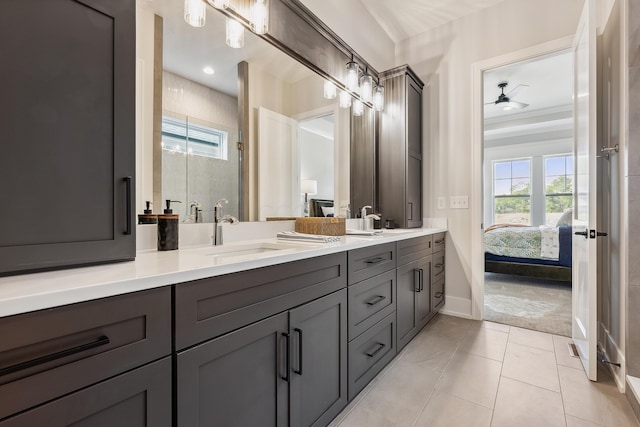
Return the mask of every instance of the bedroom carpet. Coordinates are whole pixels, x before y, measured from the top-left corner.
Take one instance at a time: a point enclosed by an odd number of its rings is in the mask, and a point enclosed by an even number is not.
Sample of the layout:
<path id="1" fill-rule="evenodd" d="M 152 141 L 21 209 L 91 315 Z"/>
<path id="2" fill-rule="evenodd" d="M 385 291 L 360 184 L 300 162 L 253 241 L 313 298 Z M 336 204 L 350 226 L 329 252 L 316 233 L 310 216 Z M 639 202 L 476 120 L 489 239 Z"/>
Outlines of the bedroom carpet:
<path id="1" fill-rule="evenodd" d="M 571 336 L 571 306 L 572 302 L 570 282 L 561 282 L 550 280 L 493 273 L 485 273 L 485 289 L 484 320 L 550 333 L 565 336 Z"/>

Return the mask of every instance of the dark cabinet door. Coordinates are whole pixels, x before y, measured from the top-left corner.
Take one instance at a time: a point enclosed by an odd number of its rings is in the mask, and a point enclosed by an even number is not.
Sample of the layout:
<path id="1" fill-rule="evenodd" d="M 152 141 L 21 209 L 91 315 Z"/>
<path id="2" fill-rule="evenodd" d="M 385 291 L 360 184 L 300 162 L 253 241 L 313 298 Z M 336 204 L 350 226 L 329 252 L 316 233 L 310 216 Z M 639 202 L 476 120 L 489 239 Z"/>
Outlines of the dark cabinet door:
<path id="1" fill-rule="evenodd" d="M 288 395 L 290 374 L 288 368 L 288 317 L 286 312 L 258 322 L 213 340 L 204 343 L 179 353 L 177 357 L 177 426 L 182 427 L 208 426 L 241 427 L 258 426 L 263 427 L 288 425 Z"/>
<path id="2" fill-rule="evenodd" d="M 170 427 L 172 423 L 171 357 L 167 357 L 158 361 L 81 390 L 0 422 L 0 427 L 37 427 L 41 426 L 52 427 L 72 426 L 77 427 Z"/>
<path id="3" fill-rule="evenodd" d="M 397 269 L 397 343 L 398 351 L 402 349 L 419 331 L 428 321 L 431 317 L 431 255 L 407 264 Z"/>
<path id="4" fill-rule="evenodd" d="M 304 305 L 290 312 L 291 343 L 291 378 L 290 401 L 291 425 L 296 427 L 325 426 L 347 405 L 347 290 L 342 290 Z"/>
<path id="5" fill-rule="evenodd" d="M 0 157 L 0 194 L 4 202 L 0 214 L 3 231 L 0 235 L 0 274 L 7 273 L 135 258 L 135 237 L 130 209 L 134 202 L 135 146 L 135 0 L 3 0 L 0 4 L 0 51 L 4 60 L 0 66 L 0 79 L 5 83 L 0 102 L 0 137 L 3 153 Z"/>
<path id="6" fill-rule="evenodd" d="M 406 107 L 407 121 L 407 146 L 408 150 L 407 157 L 407 179 L 406 183 L 407 211 L 406 223 L 408 228 L 418 227 L 422 226 L 422 167 L 423 163 L 422 148 L 422 89 L 409 75 L 407 78 L 407 103 Z"/>

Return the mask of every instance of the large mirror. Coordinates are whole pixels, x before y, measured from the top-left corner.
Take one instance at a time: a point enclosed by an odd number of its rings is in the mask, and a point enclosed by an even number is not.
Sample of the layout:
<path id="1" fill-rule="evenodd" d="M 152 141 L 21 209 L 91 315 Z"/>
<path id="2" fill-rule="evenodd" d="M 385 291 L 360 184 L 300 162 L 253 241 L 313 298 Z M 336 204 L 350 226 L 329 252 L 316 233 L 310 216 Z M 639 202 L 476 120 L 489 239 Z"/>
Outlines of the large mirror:
<path id="1" fill-rule="evenodd" d="M 145 108 L 139 108 L 139 115 L 146 115 L 144 143 L 140 149 L 138 196 L 139 207 L 147 200 L 154 200 L 154 212 L 161 212 L 165 199 L 179 201 L 172 206 L 183 222 L 212 222 L 215 201 L 225 197 L 224 212 L 246 220 L 305 216 L 342 215 L 350 201 L 350 136 L 351 109 L 338 108 L 337 99 L 328 100 L 323 97 L 324 79 L 246 29 L 243 48 L 230 48 L 226 42 L 226 16 L 208 5 L 204 27 L 194 28 L 185 21 L 182 0 L 138 0 L 138 39 L 139 97 L 147 100 Z M 248 112 L 249 135 L 239 135 L 239 110 Z M 149 120 L 154 121 L 151 142 L 149 136 Z M 149 84 L 151 72 L 155 86 Z"/>

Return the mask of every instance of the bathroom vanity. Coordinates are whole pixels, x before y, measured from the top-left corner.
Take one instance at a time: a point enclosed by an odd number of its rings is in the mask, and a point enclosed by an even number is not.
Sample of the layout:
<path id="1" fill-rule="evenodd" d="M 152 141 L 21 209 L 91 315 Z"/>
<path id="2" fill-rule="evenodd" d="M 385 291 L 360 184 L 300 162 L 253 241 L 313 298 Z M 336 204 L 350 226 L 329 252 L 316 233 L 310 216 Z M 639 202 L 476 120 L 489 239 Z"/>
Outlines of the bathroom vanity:
<path id="1" fill-rule="evenodd" d="M 444 302 L 444 229 L 386 230 L 382 237 L 346 237 L 338 244 L 281 243 L 275 239 L 231 243 L 218 247 L 198 247 L 169 252 L 144 251 L 132 262 L 0 278 L 0 398 L 0 426 L 45 425 L 117 425 L 124 419 L 136 426 L 193 426 L 197 425 L 326 426 L 439 310 Z"/>

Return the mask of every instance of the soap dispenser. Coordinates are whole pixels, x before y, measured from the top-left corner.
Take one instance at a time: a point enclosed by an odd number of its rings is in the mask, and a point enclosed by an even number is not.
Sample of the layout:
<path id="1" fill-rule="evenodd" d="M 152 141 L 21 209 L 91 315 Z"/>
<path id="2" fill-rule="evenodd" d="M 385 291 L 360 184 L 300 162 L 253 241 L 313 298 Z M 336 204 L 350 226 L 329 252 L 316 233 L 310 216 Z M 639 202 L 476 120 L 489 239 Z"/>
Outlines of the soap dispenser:
<path id="1" fill-rule="evenodd" d="M 173 214 L 171 207 L 171 203 L 182 203 L 179 201 L 166 200 L 166 207 L 164 210 L 163 214 L 158 214 L 157 225 L 158 223 L 157 238 L 157 250 L 162 251 L 174 250 L 178 249 L 179 227 L 178 222 L 179 214 Z"/>
<path id="2" fill-rule="evenodd" d="M 150 206 L 153 203 L 149 201 L 146 201 L 146 208 L 143 212 L 143 214 L 139 214 L 138 217 L 138 224 L 157 224 L 157 222 L 158 216 L 152 213 Z"/>

